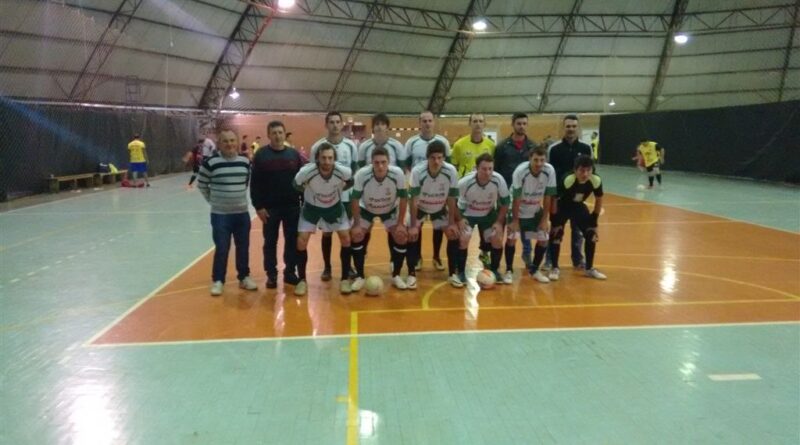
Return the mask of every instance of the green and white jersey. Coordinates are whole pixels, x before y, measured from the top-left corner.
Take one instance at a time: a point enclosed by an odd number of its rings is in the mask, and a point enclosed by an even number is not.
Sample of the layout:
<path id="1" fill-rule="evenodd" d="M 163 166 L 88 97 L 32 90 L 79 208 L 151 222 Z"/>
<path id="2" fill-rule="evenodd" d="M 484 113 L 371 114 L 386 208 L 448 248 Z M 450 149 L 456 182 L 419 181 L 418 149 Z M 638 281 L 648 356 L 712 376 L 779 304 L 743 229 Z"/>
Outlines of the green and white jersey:
<path id="1" fill-rule="evenodd" d="M 556 187 L 556 174 L 552 165 L 546 162 L 537 176 L 531 172 L 529 161 L 525 161 L 518 166 L 514 171 L 512 177 L 512 192 L 514 200 L 520 200 L 519 215 L 520 219 L 525 219 L 534 218 L 536 214 L 542 210 L 543 201 L 545 196 L 556 196 L 557 192 Z"/>
<path id="2" fill-rule="evenodd" d="M 357 144 L 353 141 L 347 138 L 343 138 L 338 144 L 331 143 L 327 138 L 322 138 L 313 144 L 310 151 L 310 161 L 311 163 L 315 162 L 317 150 L 322 143 L 328 143 L 334 146 L 336 151 L 336 163 L 353 171 L 357 171 L 357 155 L 358 153 Z"/>
<path id="3" fill-rule="evenodd" d="M 451 155 L 451 146 L 446 138 L 438 134 L 427 140 L 423 138 L 421 134 L 418 134 L 408 139 L 405 145 L 405 149 L 409 162 L 409 167 L 412 168 L 427 160 L 427 148 L 429 144 L 435 140 L 441 141 L 445 146 L 445 158 L 449 158 Z"/>
<path id="4" fill-rule="evenodd" d="M 392 166 L 405 167 L 407 163 L 407 155 L 404 147 L 400 142 L 393 138 L 389 138 L 386 143 L 380 145 L 388 151 L 389 155 L 389 164 Z M 358 166 L 364 166 L 371 163 L 371 156 L 373 151 L 377 146 L 373 138 L 370 138 L 362 143 L 358 149 Z"/>
<path id="5" fill-rule="evenodd" d="M 294 185 L 296 189 L 303 191 L 305 204 L 320 208 L 329 208 L 338 205 L 341 200 L 340 196 L 348 181 L 351 180 L 351 170 L 338 164 L 334 164 L 334 169 L 328 177 L 323 176 L 316 163 L 312 163 L 305 164 L 296 175 L 294 179 Z M 274 191 L 278 193 L 281 191 Z"/>
<path id="6" fill-rule="evenodd" d="M 383 215 L 392 212 L 398 205 L 398 198 L 407 198 L 406 181 L 405 175 L 402 169 L 396 166 L 390 166 L 386 176 L 380 181 L 375 178 L 372 166 L 366 166 L 357 171 L 354 178 L 354 182 L 351 199 L 360 199 L 360 207 L 373 215 Z"/>
<path id="7" fill-rule="evenodd" d="M 451 164 L 445 162 L 439 172 L 435 175 L 430 174 L 427 161 L 417 165 L 411 170 L 410 179 L 410 189 L 409 194 L 411 198 L 417 197 L 417 210 L 429 214 L 434 214 L 445 209 L 448 197 L 458 197 L 458 174 L 456 168 Z"/>
<path id="8" fill-rule="evenodd" d="M 484 217 L 494 212 L 500 206 L 509 204 L 510 200 L 509 190 L 505 181 L 499 173 L 493 172 L 487 183 L 482 185 L 478 183 L 477 176 L 477 171 L 472 171 L 462 178 L 458 183 L 459 194 L 458 207 L 462 215 L 468 217 Z"/>

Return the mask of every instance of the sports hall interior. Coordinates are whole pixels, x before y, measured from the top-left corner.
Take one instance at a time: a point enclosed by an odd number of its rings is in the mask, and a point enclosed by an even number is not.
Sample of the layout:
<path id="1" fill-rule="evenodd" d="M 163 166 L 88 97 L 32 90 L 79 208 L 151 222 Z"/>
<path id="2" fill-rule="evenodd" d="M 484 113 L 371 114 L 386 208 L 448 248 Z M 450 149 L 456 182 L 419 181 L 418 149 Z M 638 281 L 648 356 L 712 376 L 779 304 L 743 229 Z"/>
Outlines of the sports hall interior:
<path id="1" fill-rule="evenodd" d="M 2 0 L 0 20 L 0 444 L 800 444 L 800 18 L 800 2 L 784 0 L 545 0 Z M 207 203 L 190 181 L 187 153 L 202 138 L 216 139 L 223 127 L 268 144 L 267 123 L 282 121 L 295 149 L 306 151 L 326 133 L 326 112 L 340 111 L 347 137 L 368 140 L 375 112 L 390 116 L 390 136 L 403 143 L 420 132 L 420 112 L 435 114 L 435 131 L 452 143 L 470 134 L 469 117 L 476 112 L 485 117 L 484 135 L 499 141 L 512 135 L 512 113 L 528 114 L 527 138 L 557 144 L 564 136 L 564 116 L 579 118 L 579 139 L 589 144 L 597 131 L 597 173 L 604 190 L 595 263 L 608 279 L 593 280 L 571 266 L 569 242 L 561 247 L 561 279 L 545 284 L 530 278 L 517 247 L 513 283 L 483 288 L 474 280 L 481 269 L 477 235 L 471 239 L 466 286 L 455 289 L 432 263 L 432 225 L 422 225 L 422 262 L 415 291 L 392 288 L 387 232 L 376 222 L 366 257 L 366 273 L 385 281 L 381 295 L 339 293 L 339 241 L 333 240 L 333 281 L 323 281 L 319 231 L 308 246 L 308 294 L 297 298 L 285 284 L 266 289 L 261 222 L 252 206 L 249 261 L 256 292 L 238 288 L 232 253 L 222 296 L 209 296 L 214 247 Z M 149 187 L 121 187 L 129 168 L 128 144 L 135 133 L 147 144 Z M 663 184 L 648 188 L 648 175 L 632 158 L 643 138 L 664 147 Z"/>

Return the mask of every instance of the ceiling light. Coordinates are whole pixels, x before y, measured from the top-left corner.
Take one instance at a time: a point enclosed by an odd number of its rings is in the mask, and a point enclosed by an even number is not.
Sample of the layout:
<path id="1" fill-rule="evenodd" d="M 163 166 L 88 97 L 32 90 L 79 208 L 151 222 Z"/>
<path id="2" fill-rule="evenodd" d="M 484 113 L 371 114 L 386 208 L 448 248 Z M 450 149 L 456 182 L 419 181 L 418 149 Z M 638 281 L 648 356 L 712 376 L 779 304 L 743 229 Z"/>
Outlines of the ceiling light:
<path id="1" fill-rule="evenodd" d="M 235 87 L 234 87 L 230 93 L 229 96 L 230 98 L 234 99 L 234 100 L 239 98 L 240 97 L 240 93 L 237 91 Z"/>
<path id="2" fill-rule="evenodd" d="M 680 45 L 686 44 L 687 43 L 689 39 L 688 35 L 684 34 L 676 34 L 674 37 L 674 42 Z"/>
<path id="3" fill-rule="evenodd" d="M 478 32 L 484 31 L 486 30 L 488 26 L 486 21 L 484 19 L 480 18 L 475 20 L 472 24 L 472 29 L 475 31 L 480 31 Z"/>
<path id="4" fill-rule="evenodd" d="M 278 0 L 278 9 L 282 11 L 285 11 L 291 8 L 295 5 L 295 0 Z"/>
<path id="5" fill-rule="evenodd" d="M 608 105 L 612 107 L 613 107 L 617 104 L 616 103 L 613 98 L 612 98 Z"/>

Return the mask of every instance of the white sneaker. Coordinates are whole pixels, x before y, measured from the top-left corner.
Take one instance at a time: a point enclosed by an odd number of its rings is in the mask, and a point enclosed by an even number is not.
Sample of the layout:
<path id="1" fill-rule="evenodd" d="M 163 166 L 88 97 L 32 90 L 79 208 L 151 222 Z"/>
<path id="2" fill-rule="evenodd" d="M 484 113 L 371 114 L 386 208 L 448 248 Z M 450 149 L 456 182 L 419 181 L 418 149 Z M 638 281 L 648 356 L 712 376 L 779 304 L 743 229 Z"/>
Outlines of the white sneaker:
<path id="1" fill-rule="evenodd" d="M 505 284 L 513 284 L 513 273 L 510 269 L 503 275 L 502 279 L 502 283 Z"/>
<path id="2" fill-rule="evenodd" d="M 458 274 L 455 273 L 450 276 L 448 280 L 452 287 L 458 288 L 462 288 L 463 287 L 465 283 L 461 280 Z"/>
<path id="3" fill-rule="evenodd" d="M 394 286 L 398 289 L 402 290 L 406 290 L 408 287 L 405 280 L 399 275 L 397 275 L 392 278 L 392 282 Z"/>
<path id="4" fill-rule="evenodd" d="M 258 288 L 257 283 L 249 276 L 248 276 L 243 279 L 239 281 L 239 286 L 241 289 L 245 289 L 251 291 L 257 290 Z"/>
<path id="5" fill-rule="evenodd" d="M 550 279 L 546 276 L 540 271 L 538 271 L 531 275 L 536 281 L 537 281 L 541 283 L 550 283 Z"/>
<path id="6" fill-rule="evenodd" d="M 444 271 L 445 269 L 445 267 L 441 260 L 437 259 L 434 259 L 433 262 L 434 268 L 438 271 Z"/>
<path id="7" fill-rule="evenodd" d="M 418 262 L 415 267 L 415 271 L 420 271 L 422 270 L 422 266 L 423 260 L 420 258 L 418 261 Z"/>
<path id="8" fill-rule="evenodd" d="M 210 294 L 213 296 L 220 296 L 223 292 L 223 287 L 224 285 L 222 281 L 215 281 L 212 285 L 210 289 Z"/>
<path id="9" fill-rule="evenodd" d="M 558 281 L 560 277 L 560 272 L 559 268 L 554 268 L 552 269 L 551 269 L 548 275 L 548 279 L 551 281 Z"/>
<path id="10" fill-rule="evenodd" d="M 416 289 L 417 287 L 417 280 L 415 276 L 408 276 L 406 280 L 406 285 L 408 289 Z"/>
<path id="11" fill-rule="evenodd" d="M 354 293 L 359 291 L 364 287 L 365 283 L 365 279 L 361 277 L 357 277 L 352 281 L 351 285 L 351 289 Z"/>
<path id="12" fill-rule="evenodd" d="M 590 268 L 592 269 L 586 270 L 585 275 L 588 277 L 600 280 L 606 280 L 607 276 L 600 272 L 595 268 Z"/>

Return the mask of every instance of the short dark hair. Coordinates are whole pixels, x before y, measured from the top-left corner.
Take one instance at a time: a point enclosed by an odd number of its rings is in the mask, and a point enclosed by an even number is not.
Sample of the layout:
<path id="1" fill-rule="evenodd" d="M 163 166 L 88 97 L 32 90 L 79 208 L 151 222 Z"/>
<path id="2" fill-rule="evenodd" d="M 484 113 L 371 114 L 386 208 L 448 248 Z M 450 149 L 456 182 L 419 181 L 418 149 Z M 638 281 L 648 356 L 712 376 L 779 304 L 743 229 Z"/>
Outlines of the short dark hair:
<path id="1" fill-rule="evenodd" d="M 592 158 L 589 156 L 585 155 L 581 155 L 577 157 L 575 161 L 574 168 L 576 170 L 579 168 L 587 167 L 591 168 L 594 166 L 594 162 Z"/>
<path id="2" fill-rule="evenodd" d="M 494 163 L 494 159 L 492 155 L 488 153 L 483 153 L 476 158 L 475 163 L 476 167 L 479 167 L 482 162 L 487 162 Z"/>
<path id="3" fill-rule="evenodd" d="M 334 154 L 334 161 L 338 160 L 337 159 L 337 152 L 334 146 L 331 144 L 327 142 L 323 142 L 317 149 L 315 156 L 315 162 L 319 162 L 319 159 L 320 155 L 323 151 L 332 150 Z"/>
<path id="4" fill-rule="evenodd" d="M 261 139 L 261 138 L 260 134 L 258 137 L 257 135 L 255 139 Z"/>
<path id="5" fill-rule="evenodd" d="M 532 157 L 534 155 L 547 156 L 548 150 L 546 145 L 539 145 L 533 149 L 529 154 L 529 157 Z"/>
<path id="6" fill-rule="evenodd" d="M 280 127 L 284 129 L 285 132 L 285 126 L 282 121 L 277 120 L 273 120 L 268 123 L 267 130 L 268 133 L 274 128 Z"/>
<path id="7" fill-rule="evenodd" d="M 287 140 L 290 136 L 292 136 L 293 133 L 291 132 L 287 132 L 286 135 Z"/>
<path id="8" fill-rule="evenodd" d="M 565 115 L 562 121 L 570 120 L 574 120 L 579 121 L 579 119 L 577 115 L 575 114 L 568 114 L 566 115 Z"/>
<path id="9" fill-rule="evenodd" d="M 517 112 L 512 115 L 512 126 L 516 121 L 517 120 L 523 118 L 527 119 L 528 117 L 529 116 L 525 113 L 521 112 Z"/>
<path id="10" fill-rule="evenodd" d="M 372 117 L 372 128 L 373 128 L 379 123 L 384 123 L 387 127 L 390 125 L 390 121 L 389 116 L 385 113 L 381 112 L 376 114 Z"/>
<path id="11" fill-rule="evenodd" d="M 641 138 L 640 141 L 640 143 L 644 143 L 648 142 L 648 139 L 646 138 Z"/>
<path id="12" fill-rule="evenodd" d="M 141 137 L 140 134 L 137 133 L 133 135 L 133 139 L 139 139 Z"/>
<path id="13" fill-rule="evenodd" d="M 327 124 L 330 117 L 333 116 L 338 116 L 343 120 L 341 113 L 337 111 L 331 111 L 327 113 L 325 117 L 325 123 Z"/>
<path id="14" fill-rule="evenodd" d="M 389 153 L 387 149 L 383 147 L 378 147 L 374 148 L 371 154 L 371 160 L 378 156 L 386 156 L 388 160 L 389 158 Z"/>
<path id="15" fill-rule="evenodd" d="M 442 154 L 444 157 L 446 154 L 446 146 L 442 141 L 438 140 L 433 140 L 428 146 L 426 152 L 426 158 L 430 158 L 434 154 Z"/>

